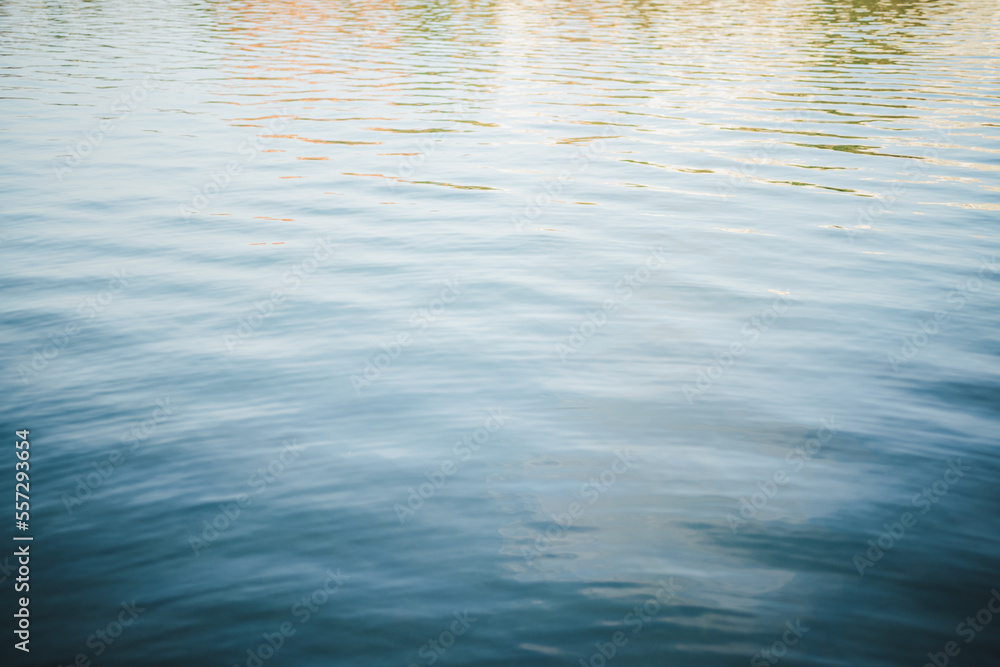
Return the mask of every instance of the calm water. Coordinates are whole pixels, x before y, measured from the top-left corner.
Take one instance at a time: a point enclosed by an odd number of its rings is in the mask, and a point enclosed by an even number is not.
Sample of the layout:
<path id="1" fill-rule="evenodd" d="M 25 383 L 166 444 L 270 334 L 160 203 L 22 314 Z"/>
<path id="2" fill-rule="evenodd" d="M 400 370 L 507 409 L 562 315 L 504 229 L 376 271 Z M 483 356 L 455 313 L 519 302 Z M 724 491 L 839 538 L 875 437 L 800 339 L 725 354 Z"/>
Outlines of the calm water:
<path id="1" fill-rule="evenodd" d="M 7 624 L 3 649 L 15 665 L 486 665 L 914 665 L 991 665 L 1000 651 L 1000 623 L 986 607 L 1000 579 L 999 419 L 1000 8 L 994 1 L 494 2 L 29 2 L 0 3 L 2 357 L 5 437 L 31 430 L 31 656 L 15 650 Z M 4 615 L 15 611 L 11 556 L 3 564 Z M 0 467 L 13 488 L 15 451 L 8 443 Z"/>

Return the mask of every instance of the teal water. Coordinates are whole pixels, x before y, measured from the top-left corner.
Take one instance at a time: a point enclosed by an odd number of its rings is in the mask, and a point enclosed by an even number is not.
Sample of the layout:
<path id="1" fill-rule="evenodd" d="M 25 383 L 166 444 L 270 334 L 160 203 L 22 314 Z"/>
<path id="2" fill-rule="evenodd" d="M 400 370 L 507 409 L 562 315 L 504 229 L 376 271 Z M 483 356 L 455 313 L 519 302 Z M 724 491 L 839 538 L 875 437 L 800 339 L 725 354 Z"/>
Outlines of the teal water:
<path id="1" fill-rule="evenodd" d="M 0 3 L 0 234 L 3 429 L 31 431 L 31 654 L 15 651 L 8 624 L 2 649 L 12 665 L 593 665 L 993 665 L 1000 648 L 990 591 L 1000 588 L 998 233 L 1000 150 L 1000 16 L 996 2 L 797 0 L 766 2 L 281 2 L 16 1 Z M 16 611 L 12 547 L 0 559 L 4 615 Z M 16 459 L 10 442 L 0 466 L 12 488 Z"/>

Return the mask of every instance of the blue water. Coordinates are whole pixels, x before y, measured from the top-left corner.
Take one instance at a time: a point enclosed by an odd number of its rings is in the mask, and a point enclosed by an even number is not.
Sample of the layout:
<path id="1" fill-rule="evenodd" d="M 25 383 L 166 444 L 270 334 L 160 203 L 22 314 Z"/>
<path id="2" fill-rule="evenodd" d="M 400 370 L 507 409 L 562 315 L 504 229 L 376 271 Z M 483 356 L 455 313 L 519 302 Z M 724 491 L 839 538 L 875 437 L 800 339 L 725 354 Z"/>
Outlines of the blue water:
<path id="1" fill-rule="evenodd" d="M 16 430 L 30 429 L 30 530 L 3 523 L 4 665 L 478 665 L 844 665 L 993 665 L 1000 652 L 1000 597 L 999 433 L 1000 419 L 1000 234 L 1000 14 L 994 1 L 789 0 L 782 2 L 273 2 L 17 0 L 0 4 L 0 235 L 3 480 L 14 487 Z M 30 654 L 14 649 L 15 576 L 12 536 L 30 536 Z"/>

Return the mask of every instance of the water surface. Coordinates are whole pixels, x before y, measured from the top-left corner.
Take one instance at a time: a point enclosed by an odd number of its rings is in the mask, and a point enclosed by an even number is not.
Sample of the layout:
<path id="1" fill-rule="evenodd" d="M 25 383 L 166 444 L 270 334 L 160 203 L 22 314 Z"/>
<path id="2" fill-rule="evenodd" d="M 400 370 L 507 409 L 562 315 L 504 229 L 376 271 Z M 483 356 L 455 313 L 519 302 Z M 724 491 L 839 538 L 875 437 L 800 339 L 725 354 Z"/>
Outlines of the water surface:
<path id="1" fill-rule="evenodd" d="M 955 665 L 987 665 L 1000 651 L 996 623 L 964 627 L 1000 585 L 996 446 L 1000 414 L 997 232 L 1000 106 L 998 5 L 990 1 L 576 2 L 13 2 L 0 5 L 0 85 L 3 428 L 32 430 L 32 652 L 12 664 L 203 665 L 698 665 L 915 665 L 956 641 Z M 131 602 L 142 609 L 124 630 L 113 625 Z"/>

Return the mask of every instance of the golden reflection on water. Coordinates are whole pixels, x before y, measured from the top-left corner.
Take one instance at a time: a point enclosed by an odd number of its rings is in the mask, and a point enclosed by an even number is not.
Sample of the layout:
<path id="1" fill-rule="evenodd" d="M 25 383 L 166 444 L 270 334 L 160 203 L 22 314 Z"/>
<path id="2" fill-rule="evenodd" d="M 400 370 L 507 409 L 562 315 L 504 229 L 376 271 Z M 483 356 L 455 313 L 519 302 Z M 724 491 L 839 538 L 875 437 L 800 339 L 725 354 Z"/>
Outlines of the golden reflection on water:
<path id="1" fill-rule="evenodd" d="M 995 53 L 996 12 L 986 3 L 942 3 L 916 0 L 831 2 L 810 0 L 735 2 L 498 2 L 403 3 L 395 2 L 239 2 L 215 5 L 205 17 L 223 48 L 215 101 L 249 111 L 226 121 L 235 126 L 261 127 L 276 117 L 290 121 L 291 131 L 263 134 L 291 154 L 278 160 L 284 181 L 301 181 L 301 197 L 328 195 L 330 182 L 377 179 L 405 196 L 432 187 L 484 193 L 524 193 L 510 179 L 554 175 L 530 155 L 544 146 L 575 148 L 606 142 L 610 147 L 591 159 L 634 165 L 630 178 L 607 181 L 612 187 L 719 201 L 737 199 L 746 187 L 808 189 L 841 196 L 880 200 L 896 181 L 909 187 L 950 178 L 954 171 L 995 172 L 994 149 L 968 129 L 986 129 L 997 117 L 998 97 L 994 79 L 971 59 Z M 526 159 L 516 166 L 507 161 L 476 160 L 471 156 L 523 145 Z M 984 194 L 965 201 L 927 203 L 996 211 L 997 205 L 983 200 L 994 186 L 969 182 Z M 884 159 L 924 164 L 901 178 L 884 175 Z M 984 157 L 958 160 L 941 157 L 942 150 L 959 146 Z M 604 205 L 599 197 L 576 203 L 555 197 L 553 205 Z M 603 126 L 615 134 L 580 133 L 580 125 Z M 454 169 L 458 160 L 474 160 L 468 169 Z M 848 226 L 872 230 L 871 220 Z M 948 77 L 937 76 L 935 65 L 947 69 Z"/>

